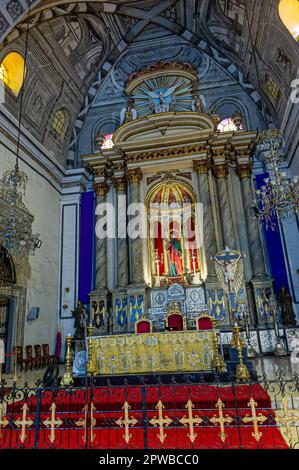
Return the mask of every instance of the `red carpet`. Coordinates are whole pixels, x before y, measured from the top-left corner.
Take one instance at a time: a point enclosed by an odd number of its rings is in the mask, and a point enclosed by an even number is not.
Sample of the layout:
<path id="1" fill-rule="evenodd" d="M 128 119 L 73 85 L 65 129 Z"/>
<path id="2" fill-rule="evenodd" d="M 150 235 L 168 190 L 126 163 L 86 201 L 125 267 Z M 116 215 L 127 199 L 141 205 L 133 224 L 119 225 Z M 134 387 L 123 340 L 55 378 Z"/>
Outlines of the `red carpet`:
<path id="1" fill-rule="evenodd" d="M 168 385 L 170 386 L 99 387 L 86 391 L 82 389 L 70 391 L 66 390 L 42 392 L 39 401 L 35 396 L 10 404 L 3 419 L 11 423 L 1 428 L 0 448 L 15 448 L 19 447 L 32 448 L 77 448 L 120 449 L 124 448 L 181 449 L 186 448 L 205 449 L 230 448 L 259 449 L 288 449 L 287 445 L 276 425 L 274 412 L 271 408 L 271 403 L 267 394 L 260 385 L 248 386 L 238 386 L 233 390 L 231 386 L 226 386 L 192 385 L 188 386 Z M 163 419 L 169 418 L 169 425 L 165 426 L 159 440 L 159 427 L 149 422 L 154 418 L 158 418 L 158 410 L 156 406 L 160 400 L 165 407 L 161 410 Z M 125 412 L 123 407 L 125 401 L 132 407 L 128 411 L 129 419 L 135 418 L 135 425 L 130 424 L 125 441 L 125 429 L 115 422 L 124 418 Z M 16 423 L 22 419 L 25 400 L 28 407 L 26 419 L 33 422 L 26 426 L 24 443 L 21 442 L 21 428 L 17 428 Z M 50 407 L 54 401 L 56 406 L 54 419 L 61 422 L 55 424 L 55 439 L 51 442 L 51 429 L 44 424 L 44 420 L 51 420 Z M 219 420 L 219 408 L 215 406 L 220 398 L 223 405 L 224 433 L 221 440 L 219 422 L 214 423 L 210 421 L 213 417 Z M 263 415 L 255 431 L 251 420 L 252 412 L 249 402 L 252 397 L 256 405 L 256 416 Z M 181 420 L 190 418 L 190 411 L 193 419 L 199 417 L 190 433 L 189 422 L 185 428 Z M 87 420 L 88 425 L 87 438 L 85 442 L 85 426 L 80 426 L 80 421 L 85 419 L 84 407 L 88 405 Z M 93 427 L 91 431 L 91 402 L 94 406 L 93 415 Z M 187 412 L 186 403 L 192 400 L 193 408 Z M 242 420 L 247 414 L 249 418 L 248 423 Z"/>

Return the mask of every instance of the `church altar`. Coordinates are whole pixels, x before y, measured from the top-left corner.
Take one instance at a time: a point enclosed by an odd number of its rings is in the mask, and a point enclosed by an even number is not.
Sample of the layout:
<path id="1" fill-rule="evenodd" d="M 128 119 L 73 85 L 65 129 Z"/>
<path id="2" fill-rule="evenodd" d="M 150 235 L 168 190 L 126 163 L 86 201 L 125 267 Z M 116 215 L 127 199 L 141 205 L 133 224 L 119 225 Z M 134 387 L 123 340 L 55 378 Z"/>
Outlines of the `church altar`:
<path id="1" fill-rule="evenodd" d="M 88 339 L 88 352 L 89 358 L 88 371 L 91 375 L 132 374 L 139 374 L 159 372 L 185 372 L 206 371 L 212 369 L 213 349 L 212 339 L 213 335 L 213 331 L 181 331 L 177 332 L 157 332 L 145 334 L 132 334 L 94 337 Z"/>

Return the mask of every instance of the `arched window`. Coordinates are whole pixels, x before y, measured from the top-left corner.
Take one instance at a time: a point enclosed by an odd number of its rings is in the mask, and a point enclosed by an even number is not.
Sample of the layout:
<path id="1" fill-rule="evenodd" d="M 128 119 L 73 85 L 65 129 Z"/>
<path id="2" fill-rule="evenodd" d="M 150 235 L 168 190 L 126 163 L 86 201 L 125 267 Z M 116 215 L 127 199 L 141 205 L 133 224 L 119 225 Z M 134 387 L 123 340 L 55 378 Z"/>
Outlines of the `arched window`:
<path id="1" fill-rule="evenodd" d="M 286 27 L 290 32 L 297 42 L 299 39 L 299 0 L 281 0 L 279 4 L 279 14 L 282 21 Z"/>
<path id="2" fill-rule="evenodd" d="M 0 65 L 0 80 L 2 80 L 9 89 L 13 92 L 15 96 L 18 96 L 24 81 L 25 73 L 25 63 L 23 57 L 19 54 L 15 52 L 11 52 L 4 58 Z"/>
<path id="3" fill-rule="evenodd" d="M 232 119 L 233 118 L 225 118 L 220 122 L 218 126 L 218 130 L 221 132 L 225 132 L 236 131 L 238 130 Z M 240 129 L 243 129 L 243 127 L 241 124 Z"/>
<path id="4" fill-rule="evenodd" d="M 65 136 L 65 126 L 66 118 L 65 114 L 63 110 L 60 110 L 55 113 L 52 123 L 51 133 L 55 136 L 54 137 L 61 141 L 63 141 Z"/>
<path id="5" fill-rule="evenodd" d="M 105 139 L 101 147 L 101 149 L 109 149 L 113 148 L 114 145 L 112 140 L 113 134 L 106 134 L 104 135 Z"/>

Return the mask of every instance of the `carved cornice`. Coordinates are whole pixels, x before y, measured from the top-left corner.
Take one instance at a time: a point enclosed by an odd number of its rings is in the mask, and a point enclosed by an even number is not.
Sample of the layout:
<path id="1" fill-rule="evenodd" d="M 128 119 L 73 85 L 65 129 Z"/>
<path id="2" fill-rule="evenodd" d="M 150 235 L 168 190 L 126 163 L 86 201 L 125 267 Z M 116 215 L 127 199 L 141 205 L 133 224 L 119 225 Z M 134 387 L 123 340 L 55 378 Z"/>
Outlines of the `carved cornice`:
<path id="1" fill-rule="evenodd" d="M 94 185 L 94 189 L 97 197 L 106 197 L 106 196 L 109 191 L 109 187 L 107 183 L 106 182 L 102 182 L 100 183 L 95 183 Z"/>
<path id="2" fill-rule="evenodd" d="M 214 165 L 213 170 L 213 172 L 216 178 L 219 179 L 223 178 L 227 178 L 228 174 L 228 164 L 226 163 L 225 163 L 218 165 Z"/>
<path id="3" fill-rule="evenodd" d="M 240 179 L 249 178 L 251 177 L 252 173 L 253 163 L 251 162 L 247 162 L 249 163 L 241 164 L 237 164 L 236 171 L 236 172 Z"/>
<path id="4" fill-rule="evenodd" d="M 128 179 L 130 183 L 140 183 L 140 180 L 141 182 L 143 176 L 141 171 L 140 168 L 136 168 L 132 169 L 128 169 L 126 172 L 126 176 Z"/>
<path id="5" fill-rule="evenodd" d="M 136 162 L 137 161 L 158 160 L 168 158 L 172 158 L 179 157 L 185 155 L 189 155 L 196 154 L 202 152 L 206 150 L 206 143 L 201 143 L 203 144 L 198 144 L 194 145 L 175 148 L 165 149 L 153 152 L 143 152 L 136 155 L 132 155 L 128 157 L 128 161 L 132 161 Z"/>

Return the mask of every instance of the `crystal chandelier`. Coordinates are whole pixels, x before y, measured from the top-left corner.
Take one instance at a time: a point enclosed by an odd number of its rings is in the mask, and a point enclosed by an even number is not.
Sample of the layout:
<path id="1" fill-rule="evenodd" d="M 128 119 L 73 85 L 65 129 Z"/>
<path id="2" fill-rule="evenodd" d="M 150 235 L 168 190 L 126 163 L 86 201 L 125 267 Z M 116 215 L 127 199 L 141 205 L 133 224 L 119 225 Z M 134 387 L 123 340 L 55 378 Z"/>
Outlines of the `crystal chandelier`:
<path id="1" fill-rule="evenodd" d="M 23 75 L 23 85 L 21 90 L 20 105 L 18 128 L 18 133 L 16 155 L 16 163 L 13 169 L 4 173 L 0 183 L 0 206 L 1 210 L 0 217 L 0 244 L 12 255 L 16 257 L 22 257 L 35 254 L 36 249 L 41 247 L 40 234 L 32 234 L 32 227 L 33 217 L 28 210 L 23 201 L 28 178 L 26 174 L 19 169 L 19 153 L 20 147 L 21 125 L 24 91 L 24 85 L 26 69 L 28 48 L 29 30 L 29 23 L 28 21 L 25 44 L 25 51 Z"/>
<path id="2" fill-rule="evenodd" d="M 5 210 L 7 207 L 7 213 L 0 216 L 0 242 L 2 246 L 7 249 L 10 254 L 14 256 L 27 256 L 35 253 L 36 249 L 41 247 L 41 241 L 38 234 L 32 234 L 31 226 L 33 218 L 23 202 L 23 196 L 25 192 L 26 185 L 28 178 L 26 174 L 20 170 L 17 163 L 13 170 L 5 172 L 0 183 L 0 199 Z"/>
<path id="3" fill-rule="evenodd" d="M 284 222 L 293 222 L 299 214 L 299 177 L 295 177 L 291 181 L 287 176 L 286 172 L 283 171 L 282 164 L 285 160 L 284 145 L 283 138 L 280 130 L 268 130 L 261 134 L 259 142 L 259 149 L 261 153 L 263 162 L 270 176 L 264 179 L 264 185 L 258 190 L 256 190 L 256 198 L 253 202 L 253 207 L 254 217 L 264 222 L 267 229 L 276 230 L 277 226 L 277 220 Z"/>

